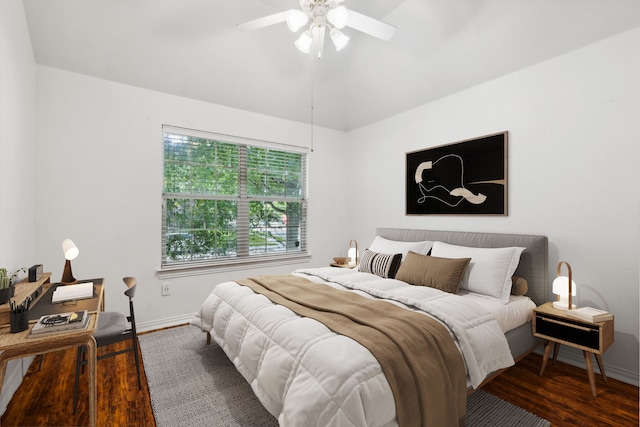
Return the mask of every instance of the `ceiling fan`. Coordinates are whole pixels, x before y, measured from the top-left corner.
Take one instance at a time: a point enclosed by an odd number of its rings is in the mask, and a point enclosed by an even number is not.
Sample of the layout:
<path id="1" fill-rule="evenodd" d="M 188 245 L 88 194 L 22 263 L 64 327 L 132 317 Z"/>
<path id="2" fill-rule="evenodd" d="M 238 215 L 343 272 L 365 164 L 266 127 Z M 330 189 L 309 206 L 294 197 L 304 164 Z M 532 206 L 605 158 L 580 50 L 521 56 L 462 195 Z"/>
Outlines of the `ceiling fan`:
<path id="1" fill-rule="evenodd" d="M 391 40 L 398 28 L 391 25 L 351 10 L 341 5 L 344 0 L 300 0 L 300 9 L 292 9 L 263 17 L 240 24 L 238 28 L 242 30 L 257 30 L 269 26 L 285 22 L 290 30 L 295 33 L 311 22 L 307 28 L 294 43 L 299 50 L 305 53 L 311 53 L 318 58 L 322 56 L 326 31 L 338 52 L 343 49 L 349 41 L 349 37 L 339 30 L 348 27 L 385 41 Z"/>

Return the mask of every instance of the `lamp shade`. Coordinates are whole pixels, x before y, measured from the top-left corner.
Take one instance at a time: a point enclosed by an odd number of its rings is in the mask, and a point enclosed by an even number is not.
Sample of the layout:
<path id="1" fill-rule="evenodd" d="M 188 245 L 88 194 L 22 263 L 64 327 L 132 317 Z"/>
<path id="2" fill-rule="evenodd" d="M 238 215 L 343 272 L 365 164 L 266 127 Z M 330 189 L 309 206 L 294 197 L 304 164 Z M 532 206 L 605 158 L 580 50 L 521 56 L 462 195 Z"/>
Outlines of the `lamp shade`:
<path id="1" fill-rule="evenodd" d="M 327 18 L 332 25 L 337 28 L 341 29 L 345 27 L 348 22 L 349 16 L 348 10 L 343 6 L 338 6 L 328 11 Z"/>
<path id="2" fill-rule="evenodd" d="M 76 258 L 79 254 L 79 250 L 76 245 L 75 245 L 71 239 L 65 239 L 62 243 L 63 252 L 66 260 L 72 260 Z"/>
<path id="3" fill-rule="evenodd" d="M 343 49 L 348 43 L 350 39 L 350 38 L 337 29 L 333 27 L 330 31 L 330 37 L 334 45 L 335 45 L 336 51 L 339 51 Z"/>
<path id="4" fill-rule="evenodd" d="M 297 32 L 301 28 L 307 23 L 309 18 L 306 13 L 301 10 L 292 9 L 292 10 L 287 11 L 286 18 L 287 25 L 291 32 Z"/>
<path id="5" fill-rule="evenodd" d="M 313 40 L 311 32 L 308 30 L 301 34 L 301 35 L 294 43 L 296 47 L 299 50 L 304 53 L 309 53 L 311 45 Z"/>
<path id="6" fill-rule="evenodd" d="M 557 271 L 558 276 L 554 280 L 552 286 L 552 292 L 558 296 L 558 301 L 553 302 L 553 307 L 562 310 L 570 310 L 576 307 L 572 302 L 572 297 L 577 296 L 576 288 L 577 288 L 576 284 L 572 279 L 572 271 L 570 265 L 566 262 L 562 261 L 558 264 Z M 560 271 L 563 264 L 567 266 L 568 272 L 568 276 L 560 276 Z"/>
<path id="7" fill-rule="evenodd" d="M 569 280 L 567 276 L 558 276 L 553 282 L 552 288 L 552 292 L 557 295 L 563 295 L 568 296 L 569 288 Z M 571 295 L 576 296 L 577 295 L 576 290 L 576 284 L 573 280 L 571 281 L 572 287 L 571 285 L 572 290 Z"/>
<path id="8" fill-rule="evenodd" d="M 359 253 L 358 250 L 358 245 L 357 241 L 353 240 L 350 240 L 349 245 L 349 247 L 347 255 L 350 259 L 349 264 L 352 265 L 358 264 Z"/>

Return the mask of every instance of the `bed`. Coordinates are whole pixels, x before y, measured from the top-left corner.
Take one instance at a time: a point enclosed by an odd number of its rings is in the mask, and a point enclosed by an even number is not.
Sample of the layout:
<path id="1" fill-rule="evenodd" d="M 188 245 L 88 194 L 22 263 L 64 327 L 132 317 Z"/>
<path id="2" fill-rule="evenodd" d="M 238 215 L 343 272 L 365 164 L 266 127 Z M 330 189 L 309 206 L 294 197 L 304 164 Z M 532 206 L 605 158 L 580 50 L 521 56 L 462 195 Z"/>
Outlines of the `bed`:
<path id="1" fill-rule="evenodd" d="M 540 342 L 531 335 L 531 309 L 546 301 L 548 293 L 548 245 L 546 236 L 388 228 L 377 228 L 375 241 L 363 252 L 359 269 L 344 269 L 329 267 L 297 270 L 290 275 L 243 279 L 216 285 L 192 322 L 204 331 L 220 346 L 251 386 L 258 399 L 282 426 L 357 426 L 464 425 L 465 397 L 533 350 Z M 385 319 L 383 329 L 372 331 L 369 322 L 358 317 L 363 310 L 360 305 L 344 306 L 339 315 L 317 301 L 334 301 L 334 291 L 357 304 L 376 307 L 370 316 Z M 438 271 L 438 283 L 459 283 L 454 292 L 435 285 L 418 283 L 424 276 L 424 262 L 428 262 L 429 271 Z M 494 257 L 504 259 L 509 281 L 494 280 L 494 263 Z M 520 286 L 525 281 L 526 295 L 511 295 L 517 280 Z M 487 274 L 499 285 L 484 289 Z M 296 299 L 303 294 L 312 294 L 313 304 Z M 412 332 L 399 332 L 399 325 L 411 325 Z M 437 339 L 421 337 L 427 328 Z M 394 278 L 385 277 L 395 267 Z M 366 323 L 365 332 L 351 332 L 362 328 Z"/>

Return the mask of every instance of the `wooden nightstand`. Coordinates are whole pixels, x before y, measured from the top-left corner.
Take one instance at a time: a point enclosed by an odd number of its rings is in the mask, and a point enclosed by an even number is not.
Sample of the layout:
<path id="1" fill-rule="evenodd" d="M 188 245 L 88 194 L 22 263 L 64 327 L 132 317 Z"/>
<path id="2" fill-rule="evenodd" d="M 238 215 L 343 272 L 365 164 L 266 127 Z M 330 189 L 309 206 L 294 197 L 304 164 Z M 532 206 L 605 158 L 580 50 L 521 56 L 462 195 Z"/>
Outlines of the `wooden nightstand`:
<path id="1" fill-rule="evenodd" d="M 345 268 L 355 268 L 356 266 L 356 264 L 344 264 L 330 263 L 331 268 L 332 267 Z"/>
<path id="2" fill-rule="evenodd" d="M 546 340 L 540 375 L 542 375 L 548 361 L 552 345 L 554 344 L 553 362 L 555 362 L 560 345 L 563 344 L 583 350 L 584 357 L 593 397 L 597 397 L 593 362 L 591 354 L 595 355 L 603 380 L 607 382 L 602 356 L 614 341 L 614 320 L 595 323 L 580 320 L 567 315 L 566 311 L 555 309 L 550 301 L 534 309 L 532 323 L 533 335 Z"/>

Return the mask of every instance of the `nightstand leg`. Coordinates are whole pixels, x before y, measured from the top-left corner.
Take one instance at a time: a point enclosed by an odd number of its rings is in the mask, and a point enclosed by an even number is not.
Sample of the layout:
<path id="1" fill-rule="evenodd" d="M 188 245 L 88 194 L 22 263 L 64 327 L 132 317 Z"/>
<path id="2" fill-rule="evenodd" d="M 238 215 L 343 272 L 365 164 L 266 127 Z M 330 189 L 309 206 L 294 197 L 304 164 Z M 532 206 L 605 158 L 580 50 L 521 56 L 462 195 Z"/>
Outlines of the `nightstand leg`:
<path id="1" fill-rule="evenodd" d="M 595 378 L 593 366 L 593 360 L 589 351 L 583 350 L 584 357 L 588 375 L 589 380 L 593 396 L 597 397 Z"/>
<path id="2" fill-rule="evenodd" d="M 555 363 L 557 359 L 557 357 L 560 347 L 561 344 L 559 343 L 554 343 L 554 350 L 552 362 L 555 366 Z"/>
<path id="3" fill-rule="evenodd" d="M 547 364 L 553 343 L 551 341 L 547 340 L 544 345 L 544 351 L 543 360 L 541 368 L 539 375 L 542 376 L 544 372 L 546 365 Z"/>
<path id="4" fill-rule="evenodd" d="M 607 382 L 607 378 L 605 372 L 604 366 L 601 354 L 595 354 L 598 365 L 600 371 L 604 382 Z"/>

